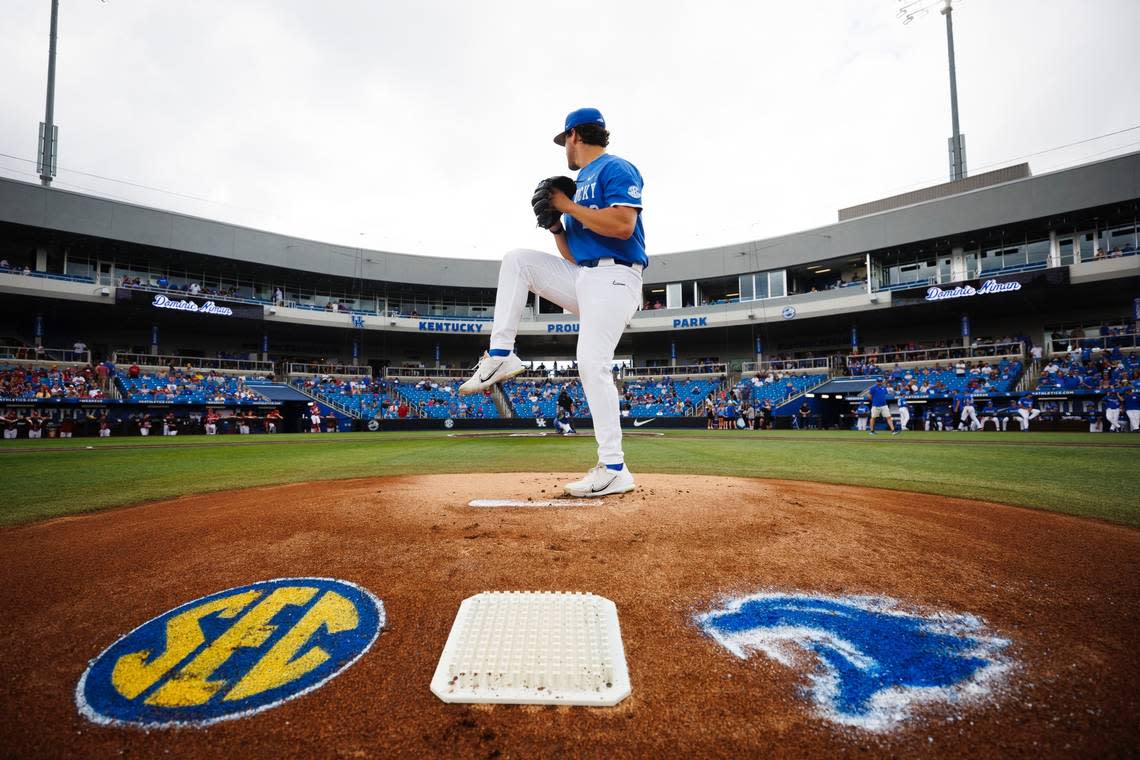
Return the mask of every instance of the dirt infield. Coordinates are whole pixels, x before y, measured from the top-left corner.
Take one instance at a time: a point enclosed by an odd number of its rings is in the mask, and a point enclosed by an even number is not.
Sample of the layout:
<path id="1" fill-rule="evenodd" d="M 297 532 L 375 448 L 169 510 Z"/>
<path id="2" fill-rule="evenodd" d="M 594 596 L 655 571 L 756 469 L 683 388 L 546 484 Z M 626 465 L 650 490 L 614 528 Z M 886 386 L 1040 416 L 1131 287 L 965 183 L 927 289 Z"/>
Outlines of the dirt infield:
<path id="1" fill-rule="evenodd" d="M 8 756 L 408 756 L 847 756 L 885 754 L 997 757 L 1126 756 L 1140 750 L 1140 530 L 983 502 L 851 487 L 710 477 L 639 476 L 640 490 L 595 507 L 552 509 L 471 509 L 470 499 L 555 497 L 562 475 L 497 474 L 368 479 L 283 486 L 199 496 L 0 530 L 2 707 L 0 742 Z M 142 622 L 198 597 L 256 581 L 289 576 L 335 577 L 365 587 L 384 602 L 388 626 L 364 657 L 318 690 L 254 716 L 200 728 L 152 731 L 95 725 L 77 714 L 74 687 L 92 657 Z M 889 596 L 919 607 L 973 613 L 1010 644 L 1015 667 L 998 693 L 981 702 L 931 707 L 893 732 L 873 733 L 838 727 L 818 716 L 803 692 L 805 674 L 761 656 L 738 660 L 701 633 L 692 619 L 728 596 L 762 590 Z M 614 709 L 446 705 L 427 689 L 459 602 L 486 590 L 581 590 L 603 595 L 617 603 L 633 694 Z"/>

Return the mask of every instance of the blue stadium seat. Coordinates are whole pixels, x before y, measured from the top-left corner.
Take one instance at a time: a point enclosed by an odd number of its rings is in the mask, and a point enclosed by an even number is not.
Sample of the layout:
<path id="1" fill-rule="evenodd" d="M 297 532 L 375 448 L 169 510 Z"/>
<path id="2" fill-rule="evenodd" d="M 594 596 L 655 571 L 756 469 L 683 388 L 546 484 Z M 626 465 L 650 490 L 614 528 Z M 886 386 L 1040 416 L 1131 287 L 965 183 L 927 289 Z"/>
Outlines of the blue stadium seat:
<path id="1" fill-rule="evenodd" d="M 242 378 L 211 373 L 178 370 L 171 374 L 144 374 L 132 379 L 124 372 L 117 372 L 115 376 L 126 402 L 165 402 L 188 405 L 221 404 L 233 405 L 261 403 L 268 401 L 264 396 L 247 386 Z"/>
<path id="2" fill-rule="evenodd" d="M 966 362 L 967 368 L 963 374 L 959 374 L 952 366 L 936 365 L 932 367 L 909 369 L 895 369 L 888 377 L 888 385 L 893 391 L 897 391 L 906 383 L 917 383 L 920 387 L 924 384 L 948 394 L 953 391 L 969 391 L 979 394 L 992 394 L 1005 393 L 1015 388 L 1023 369 L 1022 362 L 1003 359 L 992 364 L 984 360 L 975 362 Z M 992 370 L 989 374 L 977 371 L 980 366 L 988 367 Z"/>
<path id="3" fill-rule="evenodd" d="M 564 388 L 574 401 L 574 416 L 579 417 L 589 417 L 589 409 L 579 380 L 575 379 L 564 380 L 546 379 L 544 380 L 514 380 L 503 383 L 502 387 L 516 417 L 532 419 L 538 417 L 551 418 L 557 416 L 557 399 Z M 539 407 L 537 415 L 533 407 L 536 403 Z"/>
<path id="4" fill-rule="evenodd" d="M 720 380 L 710 379 L 675 380 L 666 377 L 659 379 L 635 380 L 627 381 L 624 386 L 624 392 L 630 403 L 630 414 L 637 417 L 656 416 L 678 417 L 693 413 L 694 409 L 711 393 L 719 391 L 722 387 Z"/>
<path id="5" fill-rule="evenodd" d="M 394 383 L 380 379 L 362 378 L 351 380 L 336 380 L 316 376 L 311 379 L 295 379 L 292 384 L 315 395 L 319 398 L 339 405 L 351 411 L 360 418 L 369 419 L 377 417 L 395 418 L 399 401 L 394 392 Z"/>
<path id="6" fill-rule="evenodd" d="M 484 394 L 462 397 L 458 395 L 459 380 L 452 384 L 440 384 L 434 381 L 425 380 L 415 384 L 402 382 L 396 383 L 396 390 L 415 408 L 419 409 L 423 417 L 436 419 L 457 418 L 481 418 L 485 419 L 498 418 L 498 411 L 491 397 Z"/>
<path id="7" fill-rule="evenodd" d="M 827 374 L 790 375 L 777 376 L 771 381 L 759 375 L 741 380 L 735 387 L 742 401 L 746 401 L 754 406 L 760 405 L 769 400 L 774 408 L 790 398 L 804 392 L 808 389 L 821 383 L 827 379 Z"/>

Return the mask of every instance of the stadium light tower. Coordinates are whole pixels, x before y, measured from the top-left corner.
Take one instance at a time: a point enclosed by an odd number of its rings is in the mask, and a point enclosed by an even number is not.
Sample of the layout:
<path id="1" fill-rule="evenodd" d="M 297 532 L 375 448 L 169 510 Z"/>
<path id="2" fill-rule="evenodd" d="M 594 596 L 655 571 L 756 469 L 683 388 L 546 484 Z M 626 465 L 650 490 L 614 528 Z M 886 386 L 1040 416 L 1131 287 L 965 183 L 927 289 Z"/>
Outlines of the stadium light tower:
<path id="1" fill-rule="evenodd" d="M 54 124 L 54 101 L 57 39 L 59 0 L 52 0 L 50 22 L 49 53 L 46 104 L 44 121 L 40 123 L 37 156 L 37 167 L 42 185 L 49 186 L 57 171 L 58 147 L 58 126 Z M 99 0 L 104 4 L 108 0 Z"/>
<path id="2" fill-rule="evenodd" d="M 949 141 L 950 180 L 960 180 L 967 177 L 964 135 L 960 134 L 956 81 L 956 73 L 952 22 L 953 0 L 897 0 L 901 4 L 896 15 L 906 25 L 928 12 L 930 8 L 939 5 L 943 6 L 940 12 L 946 19 L 952 125 L 952 136 Z"/>

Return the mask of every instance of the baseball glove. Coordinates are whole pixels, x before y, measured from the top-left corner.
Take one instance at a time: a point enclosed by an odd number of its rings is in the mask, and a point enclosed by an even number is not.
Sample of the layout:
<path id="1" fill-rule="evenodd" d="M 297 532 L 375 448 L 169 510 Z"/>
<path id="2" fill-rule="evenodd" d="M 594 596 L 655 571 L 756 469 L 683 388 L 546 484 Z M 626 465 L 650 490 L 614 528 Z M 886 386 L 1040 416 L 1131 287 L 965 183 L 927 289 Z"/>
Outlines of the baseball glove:
<path id="1" fill-rule="evenodd" d="M 538 184 L 532 197 L 531 204 L 536 217 L 537 225 L 548 230 L 558 224 L 561 214 L 553 206 L 550 201 L 550 197 L 552 189 L 558 189 L 572 199 L 576 192 L 576 184 L 574 180 L 565 176 L 555 176 L 544 179 Z"/>

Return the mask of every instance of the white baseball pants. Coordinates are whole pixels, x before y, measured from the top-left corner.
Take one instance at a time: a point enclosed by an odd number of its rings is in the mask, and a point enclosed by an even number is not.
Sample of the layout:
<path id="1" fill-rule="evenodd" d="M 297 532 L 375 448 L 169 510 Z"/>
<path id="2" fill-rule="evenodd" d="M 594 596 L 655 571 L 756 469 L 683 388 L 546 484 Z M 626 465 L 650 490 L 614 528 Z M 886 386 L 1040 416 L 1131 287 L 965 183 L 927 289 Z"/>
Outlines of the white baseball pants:
<path id="1" fill-rule="evenodd" d="M 968 419 L 970 422 L 970 431 L 980 429 L 981 426 L 976 415 L 974 406 L 970 405 L 965 405 L 962 410 L 960 419 L 961 423 L 965 423 Z"/>
<path id="2" fill-rule="evenodd" d="M 1030 409 L 1020 408 L 1017 411 L 1020 417 L 1022 431 L 1028 431 L 1030 421 L 1040 415 L 1040 410 L 1031 408 Z"/>
<path id="3" fill-rule="evenodd" d="M 1105 409 L 1105 416 L 1110 425 L 1110 431 L 1115 432 L 1121 428 L 1120 421 L 1120 409 Z"/>
<path id="4" fill-rule="evenodd" d="M 1126 410 L 1126 414 L 1129 421 L 1130 427 L 1132 432 L 1140 432 L 1140 410 Z"/>
<path id="5" fill-rule="evenodd" d="M 900 429 L 905 430 L 907 429 L 910 417 L 909 408 L 907 407 L 898 407 L 899 417 L 899 423 Z"/>
<path id="6" fill-rule="evenodd" d="M 624 462 L 618 395 L 612 373 L 614 352 L 627 324 L 641 303 L 642 279 L 640 270 L 616 264 L 591 268 L 580 267 L 556 255 L 533 250 L 517 249 L 506 254 L 501 262 L 490 348 L 513 351 L 519 323 L 528 292 L 533 292 L 579 317 L 577 360 L 580 378 L 593 421 L 599 461 L 605 464 L 619 464 Z"/>

